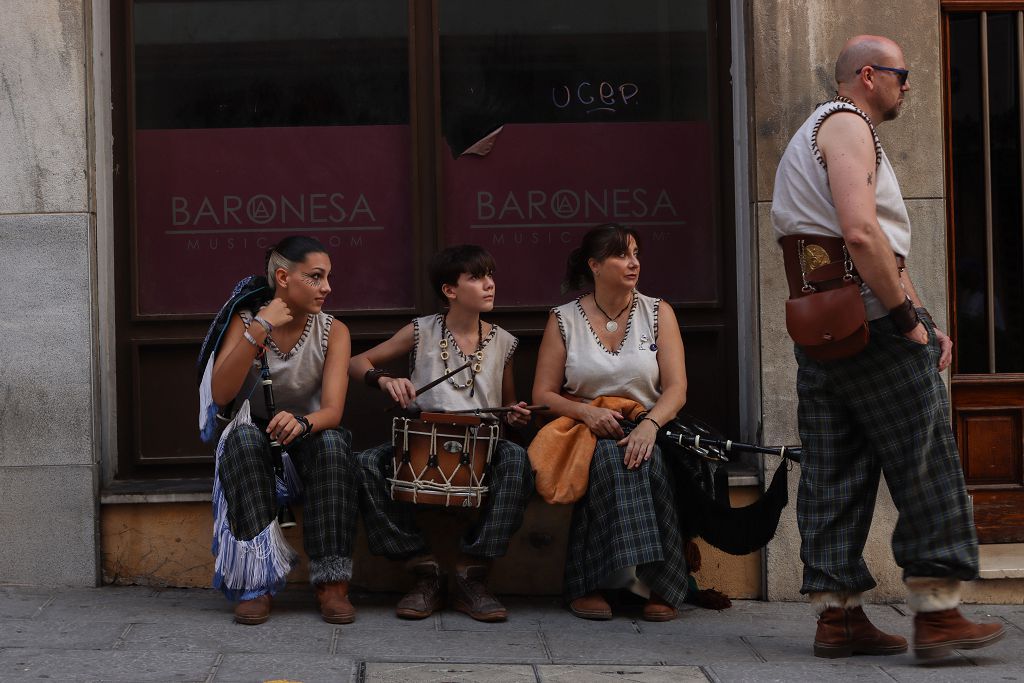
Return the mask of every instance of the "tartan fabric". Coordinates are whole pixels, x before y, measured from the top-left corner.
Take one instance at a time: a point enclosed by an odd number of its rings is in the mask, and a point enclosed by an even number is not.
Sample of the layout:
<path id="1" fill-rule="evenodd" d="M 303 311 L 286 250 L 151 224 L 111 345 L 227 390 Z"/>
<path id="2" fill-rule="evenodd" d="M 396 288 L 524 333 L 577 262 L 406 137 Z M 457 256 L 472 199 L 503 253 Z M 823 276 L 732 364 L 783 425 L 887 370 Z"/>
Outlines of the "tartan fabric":
<path id="1" fill-rule="evenodd" d="M 336 557 L 343 558 L 351 557 L 358 506 L 357 473 L 350 451 L 351 434 L 345 429 L 329 429 L 311 435 L 297 445 L 292 445 L 289 452 L 304 484 L 303 511 L 303 539 L 306 552 L 311 560 Z M 236 426 L 228 436 L 219 467 L 220 476 L 228 505 L 228 516 L 234 535 L 241 540 L 251 540 L 270 524 L 276 516 L 275 477 L 270 458 L 269 439 L 258 426 L 244 424 Z"/>
<path id="2" fill-rule="evenodd" d="M 977 576 L 978 554 L 973 515 L 949 418 L 948 394 L 936 366 L 941 349 L 928 322 L 929 344 L 920 345 L 899 334 L 888 317 L 870 322 L 871 338 L 866 349 L 852 358 L 823 363 L 810 359 L 797 347 L 798 368 L 799 428 L 803 451 L 796 515 L 802 538 L 803 592 L 842 591 L 861 592 L 876 585 L 861 555 L 872 519 L 879 480 L 882 472 L 899 514 L 891 543 L 896 561 L 906 576 L 948 576 L 970 581 Z"/>
<path id="3" fill-rule="evenodd" d="M 493 558 L 505 555 L 511 537 L 522 524 L 524 511 L 533 490 L 533 477 L 525 450 L 516 444 L 500 439 L 496 444 L 485 482 L 489 489 L 476 522 L 466 532 L 460 544 L 461 552 L 478 557 Z M 392 501 L 388 480 L 393 471 L 393 446 L 389 443 L 360 452 L 357 457 L 360 473 L 360 504 L 370 549 L 373 553 L 397 560 L 428 552 L 428 544 L 415 522 L 415 504 Z"/>
<path id="4" fill-rule="evenodd" d="M 624 449 L 610 439 L 599 439 L 591 462 L 589 486 L 585 495 L 574 505 L 565 570 L 564 597 L 569 601 L 601 588 L 604 582 L 617 570 L 635 566 L 637 575 L 644 583 L 670 603 L 678 607 L 683 605 L 688 585 L 688 574 L 674 499 L 674 485 L 660 449 L 655 447 L 650 459 L 635 470 L 628 470 L 623 463 Z"/>

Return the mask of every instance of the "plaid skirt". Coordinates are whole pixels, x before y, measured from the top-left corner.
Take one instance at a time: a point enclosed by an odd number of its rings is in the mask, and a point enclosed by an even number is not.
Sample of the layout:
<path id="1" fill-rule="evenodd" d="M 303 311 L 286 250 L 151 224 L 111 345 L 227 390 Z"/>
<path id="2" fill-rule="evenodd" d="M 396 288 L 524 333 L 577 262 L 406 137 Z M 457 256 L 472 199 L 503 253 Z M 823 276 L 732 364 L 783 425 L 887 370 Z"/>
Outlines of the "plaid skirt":
<path id="1" fill-rule="evenodd" d="M 288 449 L 303 482 L 303 544 L 311 562 L 326 558 L 351 558 L 358 508 L 357 473 L 351 453 L 351 434 L 342 428 L 316 432 Z M 252 539 L 267 527 L 276 517 L 275 476 L 271 462 L 269 440 L 265 432 L 254 425 L 244 424 L 235 427 L 227 438 L 219 467 L 220 476 L 228 506 L 228 518 L 235 536 L 241 540 Z"/>
<path id="2" fill-rule="evenodd" d="M 505 440 L 499 440 L 496 444 L 487 475 L 488 492 L 476 522 L 465 533 L 460 544 L 461 552 L 478 557 L 491 558 L 503 556 L 507 551 L 510 539 L 522 524 L 525 508 L 533 491 L 533 475 L 526 452 L 521 446 Z M 415 522 L 416 504 L 393 501 L 387 479 L 393 474 L 393 446 L 388 443 L 361 452 L 357 455 L 360 477 L 360 504 L 370 549 L 375 554 L 388 556 L 393 559 L 403 559 L 428 552 L 428 544 Z"/>
<path id="3" fill-rule="evenodd" d="M 650 459 L 634 470 L 627 469 L 623 462 L 624 449 L 610 439 L 599 439 L 591 463 L 588 491 L 574 506 L 564 578 L 564 596 L 569 601 L 601 588 L 614 571 L 635 566 L 637 575 L 647 586 L 677 607 L 684 605 L 688 585 L 688 573 L 684 555 L 684 541 L 680 534 L 675 502 L 674 484 L 659 448 L 655 447 Z"/>
<path id="4" fill-rule="evenodd" d="M 797 507 L 804 570 L 802 592 L 839 591 L 861 592 L 876 585 L 861 555 L 872 519 L 881 473 L 885 478 L 899 515 L 891 543 L 896 561 L 906 576 L 953 577 L 968 581 L 977 577 L 978 554 L 973 515 L 950 422 L 948 395 L 936 366 L 940 353 L 933 329 L 928 323 L 929 343 L 925 346 L 904 338 L 887 318 L 870 322 L 871 338 L 865 350 L 851 358 L 825 363 L 814 361 L 797 348 L 799 412 L 799 428 L 803 451 Z"/>

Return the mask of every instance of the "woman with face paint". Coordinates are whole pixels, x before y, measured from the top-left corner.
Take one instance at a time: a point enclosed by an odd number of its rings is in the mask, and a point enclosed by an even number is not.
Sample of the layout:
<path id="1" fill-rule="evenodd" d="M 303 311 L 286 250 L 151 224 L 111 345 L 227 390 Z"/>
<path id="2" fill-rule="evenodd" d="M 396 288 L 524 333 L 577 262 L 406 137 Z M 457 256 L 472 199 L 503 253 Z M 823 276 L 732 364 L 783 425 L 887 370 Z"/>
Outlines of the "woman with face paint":
<path id="1" fill-rule="evenodd" d="M 275 474 L 271 454 L 271 440 L 281 444 L 296 469 L 304 492 L 304 546 L 309 559 L 310 582 L 315 586 L 323 620 L 333 623 L 352 623 L 355 612 L 348 598 L 352 546 L 357 510 L 356 472 L 350 450 L 351 434 L 340 426 L 347 387 L 347 371 L 350 355 L 350 336 L 347 327 L 322 310 L 330 291 L 331 260 L 320 242 L 307 236 L 288 237 L 268 252 L 266 263 L 267 294 L 263 305 L 235 311 L 214 356 L 210 386 L 216 406 L 239 405 L 248 399 L 252 422 L 235 420 L 223 440 L 217 467 L 218 484 L 223 490 L 233 540 L 217 544 L 218 579 L 228 596 L 238 600 L 234 620 L 244 624 L 259 624 L 269 619 L 271 596 L 285 585 L 284 576 L 294 563 L 294 555 L 287 551 L 276 564 L 255 562 L 274 550 L 280 530 L 274 521 L 277 510 Z M 273 414 L 268 409 L 261 372 L 265 359 L 273 385 Z M 247 567 L 233 572 L 233 586 L 221 576 L 220 567 L 228 565 Z"/>

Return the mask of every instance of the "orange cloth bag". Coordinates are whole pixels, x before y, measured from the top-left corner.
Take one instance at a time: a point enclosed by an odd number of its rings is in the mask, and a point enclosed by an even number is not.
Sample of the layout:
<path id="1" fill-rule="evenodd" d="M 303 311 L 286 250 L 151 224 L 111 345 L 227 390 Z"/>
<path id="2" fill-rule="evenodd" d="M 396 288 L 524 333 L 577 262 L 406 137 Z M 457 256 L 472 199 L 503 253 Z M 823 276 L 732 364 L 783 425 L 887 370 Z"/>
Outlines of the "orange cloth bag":
<path id="1" fill-rule="evenodd" d="M 538 493 L 546 502 L 556 504 L 570 504 L 579 500 L 587 490 L 589 479 L 589 468 L 598 439 L 585 424 L 568 417 L 559 417 L 542 428 L 530 444 L 528 454 L 535 476 L 535 486 Z M 615 410 L 631 421 L 635 421 L 640 414 L 646 412 L 646 408 L 632 399 L 612 396 L 601 396 L 588 403 L 593 406 Z"/>

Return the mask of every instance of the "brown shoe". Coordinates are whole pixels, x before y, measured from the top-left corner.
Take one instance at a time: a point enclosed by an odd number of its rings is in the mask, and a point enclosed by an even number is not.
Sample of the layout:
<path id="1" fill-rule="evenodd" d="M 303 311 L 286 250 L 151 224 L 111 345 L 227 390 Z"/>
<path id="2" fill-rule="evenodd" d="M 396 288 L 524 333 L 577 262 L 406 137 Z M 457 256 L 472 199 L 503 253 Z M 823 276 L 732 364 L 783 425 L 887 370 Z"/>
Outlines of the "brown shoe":
<path id="1" fill-rule="evenodd" d="M 580 618 L 595 620 L 608 620 L 612 618 L 612 611 L 610 606 L 603 596 L 598 592 L 594 592 L 572 600 L 569 605 L 569 609 L 571 613 Z"/>
<path id="2" fill-rule="evenodd" d="M 489 592 L 486 586 L 486 579 L 488 571 L 488 564 L 481 564 L 462 567 L 458 568 L 456 572 L 455 594 L 452 606 L 457 610 L 466 614 L 476 620 L 484 622 L 493 622 L 506 621 L 508 614 L 507 610 L 495 596 Z"/>
<path id="3" fill-rule="evenodd" d="M 908 648 L 907 640 L 902 637 L 885 633 L 872 625 L 860 605 L 851 608 L 829 607 L 819 617 L 814 643 L 814 656 L 825 658 L 842 658 L 857 654 L 870 655 L 892 655 L 906 652 Z"/>
<path id="4" fill-rule="evenodd" d="M 396 609 L 397 616 L 408 619 L 424 619 L 443 606 L 447 579 L 441 571 L 438 562 L 431 555 L 416 558 L 406 565 L 417 577 L 415 586 L 398 603 Z"/>
<path id="5" fill-rule="evenodd" d="M 965 619 L 957 608 L 938 611 L 916 613 L 914 620 L 914 653 L 918 659 L 937 659 L 951 654 L 954 649 L 965 650 L 982 648 L 997 642 L 1005 636 L 1005 630 L 1002 625 L 994 623 L 976 623 Z"/>
<path id="6" fill-rule="evenodd" d="M 355 610 L 349 599 L 348 594 L 349 585 L 347 581 L 341 581 L 316 585 L 316 596 L 320 607 L 321 615 L 324 621 L 335 624 L 349 624 L 355 620 Z"/>
<path id="7" fill-rule="evenodd" d="M 652 591 L 648 600 L 643 608 L 642 617 L 645 621 L 656 622 L 665 622 L 675 620 L 678 616 L 678 610 L 672 605 L 668 603 L 660 596 Z"/>
<path id="8" fill-rule="evenodd" d="M 271 598 L 270 594 L 264 594 L 256 598 L 239 602 L 234 609 L 234 621 L 240 624 L 251 625 L 262 624 L 268 620 L 270 614 Z"/>

